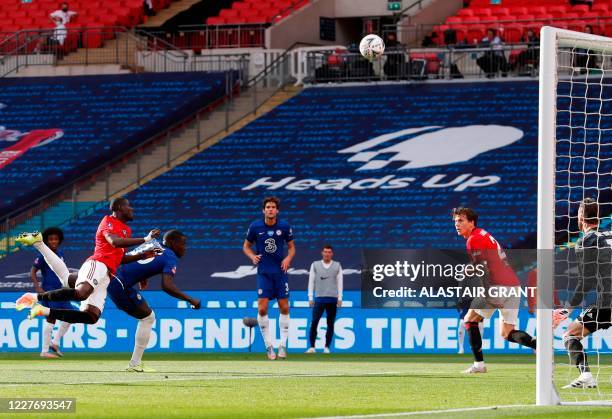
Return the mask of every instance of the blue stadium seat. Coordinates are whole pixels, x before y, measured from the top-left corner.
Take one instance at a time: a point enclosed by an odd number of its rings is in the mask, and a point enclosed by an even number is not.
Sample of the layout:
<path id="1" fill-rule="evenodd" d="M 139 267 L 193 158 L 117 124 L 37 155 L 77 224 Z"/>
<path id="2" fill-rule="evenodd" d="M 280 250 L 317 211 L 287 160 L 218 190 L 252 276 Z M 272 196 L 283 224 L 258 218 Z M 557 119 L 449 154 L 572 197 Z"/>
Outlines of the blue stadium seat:
<path id="1" fill-rule="evenodd" d="M 0 80 L 0 187 L 0 213 L 5 214 L 43 195 L 140 143 L 205 105 L 222 97 L 225 92 L 225 73 L 168 73 L 124 75 L 43 78 L 8 78 Z"/>

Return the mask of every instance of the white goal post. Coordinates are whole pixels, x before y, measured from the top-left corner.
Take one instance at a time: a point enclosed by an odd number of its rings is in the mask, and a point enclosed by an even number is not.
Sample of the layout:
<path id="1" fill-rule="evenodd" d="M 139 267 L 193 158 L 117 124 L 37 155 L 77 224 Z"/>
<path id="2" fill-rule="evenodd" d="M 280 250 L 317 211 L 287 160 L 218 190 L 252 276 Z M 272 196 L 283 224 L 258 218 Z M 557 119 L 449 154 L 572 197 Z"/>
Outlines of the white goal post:
<path id="1" fill-rule="evenodd" d="M 556 121 L 559 114 L 558 103 L 565 98 L 556 92 L 562 83 L 571 85 L 571 89 L 580 85 L 587 93 L 590 83 L 600 88 L 599 98 L 593 99 L 602 102 L 606 72 L 608 77 L 612 77 L 612 67 L 610 63 L 612 52 L 612 38 L 592 35 L 549 27 L 545 27 L 541 29 L 540 46 L 539 103 L 538 191 L 537 234 L 538 264 L 538 276 L 536 378 L 536 405 L 552 405 L 561 403 L 554 381 L 554 337 L 552 325 L 553 301 L 554 253 L 556 245 L 555 235 L 559 233 L 555 226 L 557 218 L 555 212 L 558 201 L 556 189 L 556 175 L 562 172 L 564 177 L 572 176 L 571 155 L 568 170 L 556 167 L 559 126 Z M 585 123 L 583 144 L 576 138 L 576 145 L 586 144 L 586 130 L 593 129 L 588 127 L 587 94 L 582 97 L 576 95 L 576 101 L 581 100 L 585 102 L 583 114 L 579 116 Z M 606 129 L 600 129 L 598 134 L 601 141 L 612 143 L 612 130 L 609 137 Z M 567 207 L 577 205 L 572 197 L 572 187 L 570 182 Z M 584 63 L 591 55 L 599 67 Z M 566 96 L 570 102 L 569 117 L 572 118 L 571 101 L 574 97 L 571 93 Z M 567 128 L 572 133 L 572 123 L 570 118 L 570 123 L 560 126 Z M 570 231 L 568 223 L 567 233 L 577 233 Z M 571 133 L 569 142 L 574 141 Z M 576 59 L 582 54 L 583 60 Z M 600 124 L 603 117 L 599 114 Z M 571 218 L 568 211 L 567 218 Z M 602 132 L 606 138 L 602 138 Z"/>

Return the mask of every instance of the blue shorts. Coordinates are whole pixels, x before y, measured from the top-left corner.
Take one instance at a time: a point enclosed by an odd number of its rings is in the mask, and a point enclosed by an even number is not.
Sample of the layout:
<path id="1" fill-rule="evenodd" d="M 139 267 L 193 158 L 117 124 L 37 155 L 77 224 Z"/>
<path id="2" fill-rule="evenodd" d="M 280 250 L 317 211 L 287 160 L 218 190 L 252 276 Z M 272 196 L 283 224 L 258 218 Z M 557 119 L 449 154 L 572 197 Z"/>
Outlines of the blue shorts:
<path id="1" fill-rule="evenodd" d="M 116 306 L 119 309 L 129 314 L 135 311 L 140 305 L 146 301 L 140 292 L 134 288 L 128 286 L 124 287 L 122 283 L 116 279 L 110 281 L 107 291 L 108 295 Z"/>
<path id="2" fill-rule="evenodd" d="M 286 273 L 257 273 L 257 288 L 258 298 L 279 299 L 285 299 L 289 298 L 289 290 L 288 277 Z"/>
<path id="3" fill-rule="evenodd" d="M 70 301 L 39 301 L 39 304 L 45 307 L 47 307 L 51 309 L 58 309 L 75 310 L 75 308 L 71 303 Z"/>

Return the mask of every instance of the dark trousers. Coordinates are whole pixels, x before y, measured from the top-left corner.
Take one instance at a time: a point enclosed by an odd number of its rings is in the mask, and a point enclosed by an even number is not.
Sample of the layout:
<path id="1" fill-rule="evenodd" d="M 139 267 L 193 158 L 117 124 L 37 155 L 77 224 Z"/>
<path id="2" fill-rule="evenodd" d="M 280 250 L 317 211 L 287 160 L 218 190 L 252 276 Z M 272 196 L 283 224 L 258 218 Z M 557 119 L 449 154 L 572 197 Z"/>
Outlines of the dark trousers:
<path id="1" fill-rule="evenodd" d="M 325 303 L 315 302 L 313 309 L 313 316 L 310 331 L 310 347 L 314 347 L 317 335 L 317 326 L 324 312 L 326 312 L 327 318 L 327 326 L 325 347 L 330 347 L 331 345 L 334 333 L 334 325 L 337 312 L 337 303 Z"/>

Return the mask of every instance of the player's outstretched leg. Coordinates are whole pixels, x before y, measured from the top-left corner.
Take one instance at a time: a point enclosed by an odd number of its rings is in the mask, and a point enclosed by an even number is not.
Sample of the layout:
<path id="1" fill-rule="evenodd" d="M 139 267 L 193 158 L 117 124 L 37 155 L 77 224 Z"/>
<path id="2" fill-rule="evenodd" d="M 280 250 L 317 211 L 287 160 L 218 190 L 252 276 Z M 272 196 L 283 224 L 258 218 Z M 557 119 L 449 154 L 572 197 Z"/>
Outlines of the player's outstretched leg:
<path id="1" fill-rule="evenodd" d="M 142 359 L 143 354 L 148 344 L 155 319 L 155 313 L 151 310 L 150 314 L 144 317 L 139 319 L 135 337 L 135 342 L 132 356 L 127 368 L 126 371 L 131 372 L 156 372 L 156 370 L 144 366 Z"/>
<path id="2" fill-rule="evenodd" d="M 70 273 L 68 268 L 62 259 L 43 242 L 42 234 L 39 232 L 34 232 L 30 233 L 23 233 L 15 239 L 16 241 L 24 245 L 31 245 L 42 254 L 45 261 L 61 281 L 63 287 L 68 287 L 68 280 Z"/>
<path id="3" fill-rule="evenodd" d="M 38 301 L 71 301 L 69 300 L 81 301 L 85 299 L 77 289 L 71 288 L 62 288 L 42 293 L 26 293 L 16 300 L 15 307 L 18 312 L 26 308 L 33 308 Z"/>
<path id="4" fill-rule="evenodd" d="M 96 312 L 86 310 L 82 311 L 78 310 L 58 309 L 50 309 L 39 304 L 35 304 L 31 309 L 27 317 L 31 319 L 42 316 L 46 317 L 51 316 L 56 319 L 69 323 L 73 323 L 94 324 L 98 321 L 100 314 L 99 310 Z"/>

